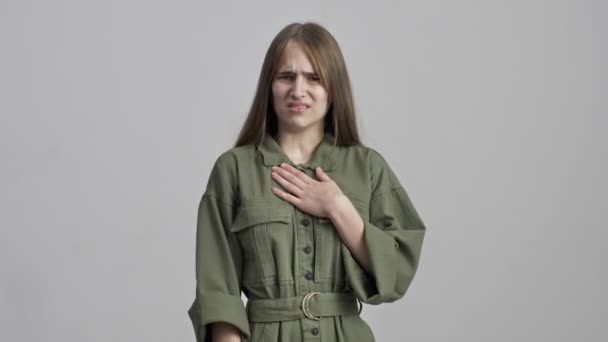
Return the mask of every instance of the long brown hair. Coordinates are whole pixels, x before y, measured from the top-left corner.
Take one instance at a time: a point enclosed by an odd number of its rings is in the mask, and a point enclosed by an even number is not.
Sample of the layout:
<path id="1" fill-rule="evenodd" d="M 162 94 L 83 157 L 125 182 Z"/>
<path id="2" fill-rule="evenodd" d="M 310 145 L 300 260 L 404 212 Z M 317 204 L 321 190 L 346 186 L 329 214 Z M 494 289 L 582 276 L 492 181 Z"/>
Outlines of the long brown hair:
<path id="1" fill-rule="evenodd" d="M 278 129 L 278 120 L 272 104 L 272 84 L 280 58 L 288 42 L 299 43 L 303 48 L 312 65 L 319 75 L 321 83 L 328 93 L 328 111 L 324 119 L 324 130 L 331 133 L 335 138 L 334 144 L 345 145 L 361 144 L 358 132 L 351 86 L 345 62 L 340 48 L 334 37 L 322 26 L 313 22 L 293 23 L 286 26 L 278 33 L 272 41 L 267 51 L 258 81 L 256 92 L 248 115 L 242 127 L 234 147 L 260 142 L 266 133 L 276 137 Z"/>

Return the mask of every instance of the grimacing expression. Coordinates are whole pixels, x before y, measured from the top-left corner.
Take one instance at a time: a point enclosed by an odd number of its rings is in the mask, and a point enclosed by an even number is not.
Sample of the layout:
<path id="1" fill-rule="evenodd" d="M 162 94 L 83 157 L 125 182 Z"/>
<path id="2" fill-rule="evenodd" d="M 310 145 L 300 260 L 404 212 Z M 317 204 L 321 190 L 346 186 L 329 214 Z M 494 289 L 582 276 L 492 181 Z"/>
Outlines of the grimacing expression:
<path id="1" fill-rule="evenodd" d="M 289 42 L 284 50 L 277 67 L 277 72 L 274 77 L 272 83 L 273 106 L 280 126 L 291 131 L 299 131 L 320 126 L 320 130 L 323 131 L 323 120 L 328 109 L 328 95 L 326 90 L 322 85 L 319 77 L 299 43 Z"/>

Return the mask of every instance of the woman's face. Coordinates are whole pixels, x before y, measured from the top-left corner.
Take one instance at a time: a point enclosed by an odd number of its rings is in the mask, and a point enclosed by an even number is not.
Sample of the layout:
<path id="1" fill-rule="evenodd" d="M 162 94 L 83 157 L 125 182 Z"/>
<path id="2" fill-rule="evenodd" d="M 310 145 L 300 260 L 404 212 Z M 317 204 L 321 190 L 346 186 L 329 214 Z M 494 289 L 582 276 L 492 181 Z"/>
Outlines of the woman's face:
<path id="1" fill-rule="evenodd" d="M 282 55 L 272 85 L 273 105 L 278 117 L 279 130 L 284 129 L 291 131 L 301 131 L 310 129 L 323 131 L 324 117 L 328 108 L 328 99 L 327 92 L 321 84 L 320 79 L 301 46 L 297 43 L 289 42 Z"/>

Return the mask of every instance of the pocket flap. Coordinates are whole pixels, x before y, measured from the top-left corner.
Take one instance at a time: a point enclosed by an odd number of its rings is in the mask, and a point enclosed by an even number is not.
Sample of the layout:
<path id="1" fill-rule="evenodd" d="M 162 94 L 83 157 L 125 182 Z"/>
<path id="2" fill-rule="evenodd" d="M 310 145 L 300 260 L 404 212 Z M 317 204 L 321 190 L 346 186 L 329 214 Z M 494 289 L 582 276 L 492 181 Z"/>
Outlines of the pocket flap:
<path id="1" fill-rule="evenodd" d="M 284 207 L 273 207 L 266 205 L 264 206 L 245 206 L 240 208 L 230 229 L 231 232 L 237 232 L 247 227 L 262 223 L 278 221 L 286 223 L 290 223 L 291 218 L 288 210 Z"/>

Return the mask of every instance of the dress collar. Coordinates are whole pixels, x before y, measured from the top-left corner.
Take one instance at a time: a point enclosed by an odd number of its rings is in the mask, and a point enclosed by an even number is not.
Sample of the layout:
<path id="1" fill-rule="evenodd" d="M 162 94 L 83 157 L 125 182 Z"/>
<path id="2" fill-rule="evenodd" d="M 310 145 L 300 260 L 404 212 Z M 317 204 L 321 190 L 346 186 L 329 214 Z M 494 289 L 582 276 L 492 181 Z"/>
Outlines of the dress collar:
<path id="1" fill-rule="evenodd" d="M 283 162 L 287 163 L 293 166 L 298 166 L 308 168 L 313 170 L 318 166 L 322 168 L 322 170 L 327 171 L 331 170 L 335 167 L 338 147 L 337 145 L 334 149 L 333 143 L 334 137 L 330 132 L 325 132 L 322 140 L 313 151 L 311 157 L 307 163 L 297 165 L 287 157 L 276 140 L 271 135 L 266 134 L 261 142 L 256 144 L 256 146 L 263 156 L 264 164 L 268 166 L 279 165 Z"/>

